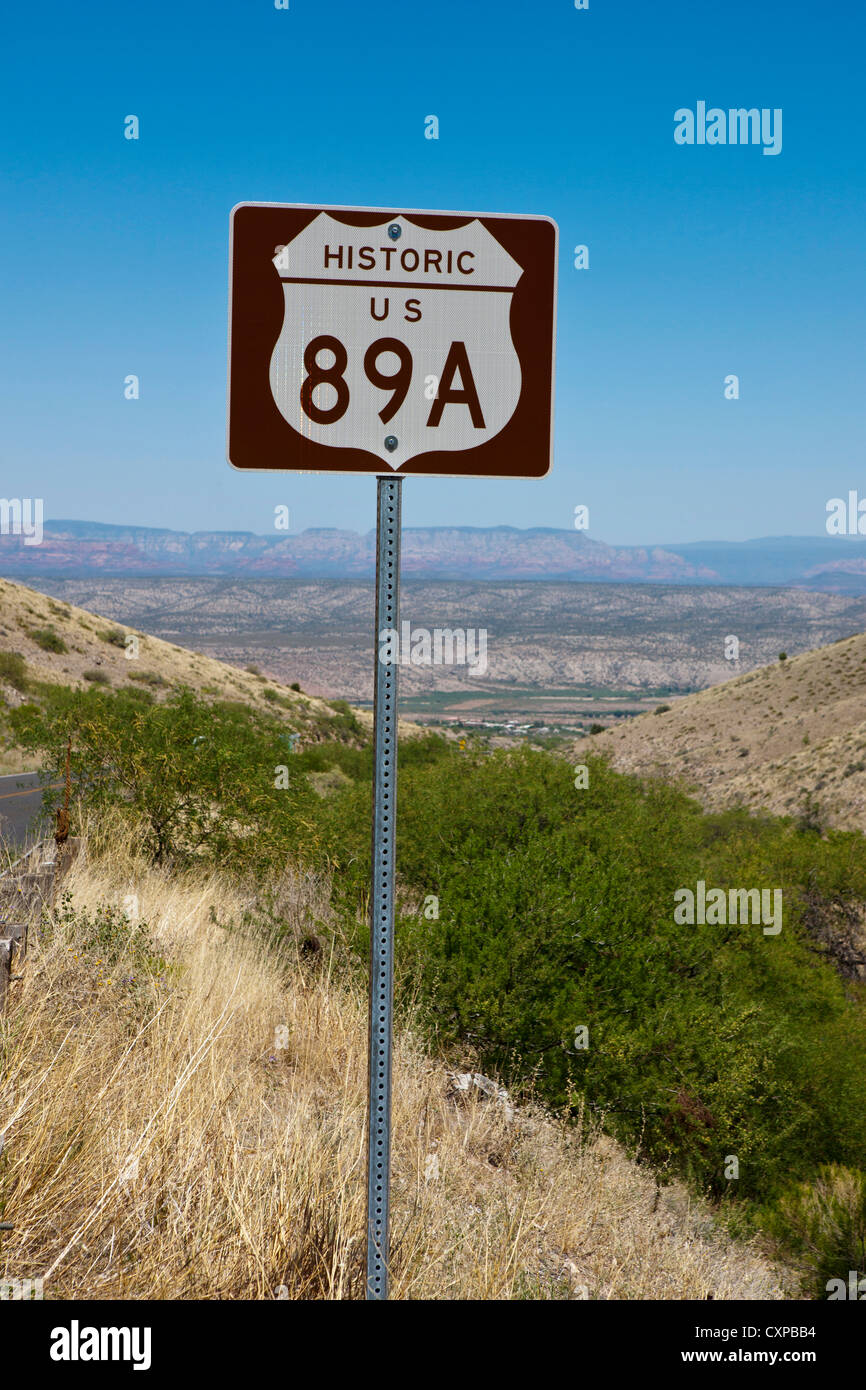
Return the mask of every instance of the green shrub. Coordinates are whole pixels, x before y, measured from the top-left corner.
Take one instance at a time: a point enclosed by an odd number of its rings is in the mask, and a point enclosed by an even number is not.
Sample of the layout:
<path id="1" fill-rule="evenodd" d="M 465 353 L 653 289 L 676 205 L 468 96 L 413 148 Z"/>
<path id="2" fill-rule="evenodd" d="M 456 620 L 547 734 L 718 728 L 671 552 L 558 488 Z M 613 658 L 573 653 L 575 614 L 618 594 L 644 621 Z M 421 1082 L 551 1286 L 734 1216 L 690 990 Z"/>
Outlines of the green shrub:
<path id="1" fill-rule="evenodd" d="M 128 675 L 129 680 L 154 687 L 168 687 L 169 682 L 158 673 L 147 670 L 142 671 L 130 671 Z"/>
<path id="2" fill-rule="evenodd" d="M 430 1033 L 458 1058 L 469 1048 L 481 1067 L 519 1089 L 526 1082 L 557 1111 L 585 1106 L 660 1170 L 677 1170 L 700 1190 L 731 1198 L 725 1156 L 740 1156 L 737 1196 L 754 1204 L 772 1203 L 793 1178 L 806 1180 L 825 1162 L 858 1167 L 866 1148 L 866 1013 L 831 966 L 820 959 L 804 923 L 807 891 L 832 899 L 866 901 L 866 859 L 860 834 L 804 834 L 794 822 L 731 812 L 712 816 L 672 787 L 615 774 L 603 759 L 588 757 L 589 787 L 575 791 L 571 765 L 540 752 L 457 752 L 411 766 L 406 743 L 399 753 L 397 863 L 399 878 L 418 895 L 439 897 L 439 920 L 400 919 L 398 940 L 405 999 L 420 993 Z M 369 894 L 369 787 L 360 783 L 322 802 L 324 837 L 347 930 L 365 910 Z M 674 921 L 674 893 L 701 880 L 724 888 L 781 886 L 785 921 L 781 934 L 765 937 L 760 924 L 683 926 Z M 575 1049 L 575 1028 L 589 1028 L 589 1049 Z M 366 950 L 367 930 L 354 928 L 360 958 Z"/>
<path id="3" fill-rule="evenodd" d="M 361 786 L 360 798 L 369 798 L 373 766 L 373 751 L 371 743 L 358 747 L 331 740 L 309 745 L 295 755 L 297 766 L 306 772 L 318 773 L 337 768 Z M 436 733 L 404 741 L 399 747 L 398 764 L 401 773 L 417 768 L 431 767 L 439 761 L 451 758 L 449 741 Z M 365 828 L 369 817 L 369 804 L 364 822 Z"/>
<path id="4" fill-rule="evenodd" d="M 146 922 L 132 920 L 120 907 L 110 903 L 101 903 L 93 910 L 74 908 L 71 894 L 64 892 L 58 905 L 43 924 L 42 934 L 44 938 L 59 930 L 65 934 L 74 934 L 80 950 L 100 959 L 109 968 L 126 959 L 133 965 L 145 965 L 158 971 L 166 968 L 166 963 L 157 952 L 151 932 Z"/>
<path id="5" fill-rule="evenodd" d="M 811 832 L 821 834 L 825 828 L 826 816 L 822 806 L 814 795 L 812 791 L 807 791 L 801 794 L 800 809 L 797 818 L 798 826 L 802 833 Z"/>
<path id="6" fill-rule="evenodd" d="M 101 629 L 98 633 L 99 638 L 105 642 L 116 646 L 125 649 L 126 645 L 126 632 L 121 627 L 115 627 L 108 629 Z"/>
<path id="7" fill-rule="evenodd" d="M 21 693 L 25 693 L 29 687 L 27 672 L 27 664 L 24 658 L 18 653 L 6 651 L 0 651 L 0 679 Z"/>
<path id="8" fill-rule="evenodd" d="M 68 646 L 54 628 L 49 626 L 41 629 L 30 629 L 30 636 L 39 647 L 46 651 L 60 654 L 68 651 Z"/>
<path id="9" fill-rule="evenodd" d="M 296 705 L 290 698 L 271 687 L 269 687 L 262 691 L 262 696 L 268 703 L 287 710 L 296 710 Z"/>
<path id="10" fill-rule="evenodd" d="M 834 1164 L 821 1168 L 813 1181 L 799 1184 L 781 1199 L 779 1214 L 771 1223 L 776 1233 L 782 1236 L 785 1246 L 798 1256 L 803 1276 L 804 1296 L 820 1299 L 828 1299 L 828 1284 L 833 1279 L 843 1281 L 842 1297 L 848 1297 L 849 1275 L 852 1271 L 858 1279 L 866 1278 L 866 1173 Z"/>
<path id="11" fill-rule="evenodd" d="M 96 810 L 111 806 L 126 820 L 154 861 L 204 859 L 238 869 L 285 863 L 291 847 L 297 854 L 308 834 L 302 808 L 314 800 L 300 769 L 293 770 L 288 789 L 275 786 L 275 769 L 287 762 L 283 726 L 273 718 L 227 702 L 206 703 L 184 687 L 173 691 L 162 704 L 140 698 L 143 692 L 94 690 L 74 691 L 59 686 L 46 696 L 45 705 L 25 704 L 9 716 L 20 747 L 41 755 L 49 784 L 56 781 L 64 765 L 67 740 L 72 737 L 72 776 L 80 801 Z M 61 793 L 49 787 L 43 799 L 49 812 Z"/>
<path id="12" fill-rule="evenodd" d="M 362 729 L 357 717 L 349 704 L 346 700 L 339 699 L 326 702 L 329 708 L 335 712 L 336 718 L 330 722 L 338 727 L 344 735 L 357 737 L 361 735 Z"/>
<path id="13" fill-rule="evenodd" d="M 368 746 L 362 749 L 334 741 L 328 741 L 311 745 L 295 754 L 296 765 L 306 773 L 318 774 L 337 768 L 355 781 L 369 781 L 372 776 L 372 748 Z"/>
<path id="14" fill-rule="evenodd" d="M 83 679 L 94 684 L 107 685 L 111 684 L 110 677 L 107 672 L 99 668 L 93 668 L 82 672 Z"/>

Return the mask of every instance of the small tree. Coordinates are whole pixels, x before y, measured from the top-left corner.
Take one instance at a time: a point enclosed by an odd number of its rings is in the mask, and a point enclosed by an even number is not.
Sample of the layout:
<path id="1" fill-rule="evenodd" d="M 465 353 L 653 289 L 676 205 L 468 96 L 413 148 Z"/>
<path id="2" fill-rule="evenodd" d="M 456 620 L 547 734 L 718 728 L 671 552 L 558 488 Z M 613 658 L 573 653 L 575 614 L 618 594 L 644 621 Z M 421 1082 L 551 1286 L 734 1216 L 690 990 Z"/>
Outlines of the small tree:
<path id="1" fill-rule="evenodd" d="M 94 810 L 113 805 L 133 823 L 154 863 L 191 856 L 221 860 L 228 856 L 236 861 L 267 858 L 285 845 L 309 792 L 305 778 L 297 772 L 285 788 L 275 788 L 275 767 L 286 763 L 282 724 L 241 705 L 207 704 L 186 687 L 175 690 L 163 703 L 155 703 L 147 692 L 61 689 L 50 696 L 45 706 L 24 705 L 10 715 L 18 744 L 44 759 L 46 782 L 55 781 L 64 761 L 67 739 L 72 739 L 71 774 L 78 799 Z M 59 795 L 49 788 L 44 797 L 49 811 Z"/>

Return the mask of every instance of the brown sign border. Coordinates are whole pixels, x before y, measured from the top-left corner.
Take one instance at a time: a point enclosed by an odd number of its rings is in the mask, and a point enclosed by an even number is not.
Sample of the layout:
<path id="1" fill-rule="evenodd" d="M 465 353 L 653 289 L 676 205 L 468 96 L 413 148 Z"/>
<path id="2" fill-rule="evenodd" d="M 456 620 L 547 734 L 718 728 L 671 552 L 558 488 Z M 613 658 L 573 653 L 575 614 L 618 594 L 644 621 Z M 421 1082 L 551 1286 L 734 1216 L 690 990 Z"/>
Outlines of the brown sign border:
<path id="1" fill-rule="evenodd" d="M 477 217 L 524 270 L 514 292 L 511 311 L 512 334 L 523 374 L 521 397 L 512 419 L 497 436 L 474 448 L 460 451 L 430 450 L 391 472 L 393 476 L 537 478 L 546 476 L 552 465 L 558 226 L 551 218 L 511 214 L 449 213 L 397 208 L 392 209 L 244 202 L 232 208 L 230 226 L 229 291 L 229 357 L 227 415 L 227 460 L 238 471 L 305 471 L 386 475 L 387 465 L 365 450 L 324 445 L 300 435 L 279 412 L 270 390 L 269 363 L 285 317 L 281 283 L 270 264 L 278 246 L 289 242 L 323 211 L 351 227 L 383 226 L 398 216 L 430 230 L 454 230 Z"/>

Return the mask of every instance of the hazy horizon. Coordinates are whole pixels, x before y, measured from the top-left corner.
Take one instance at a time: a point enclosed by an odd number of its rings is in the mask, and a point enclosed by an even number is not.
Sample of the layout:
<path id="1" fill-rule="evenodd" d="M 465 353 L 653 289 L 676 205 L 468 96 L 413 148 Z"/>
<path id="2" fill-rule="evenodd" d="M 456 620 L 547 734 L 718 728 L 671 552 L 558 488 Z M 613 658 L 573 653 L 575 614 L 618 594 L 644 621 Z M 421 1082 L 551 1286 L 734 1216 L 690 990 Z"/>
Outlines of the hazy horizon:
<path id="1" fill-rule="evenodd" d="M 90 517 L 53 517 L 45 516 L 44 527 L 68 525 L 166 531 L 178 534 L 230 533 L 247 534 L 260 538 L 289 538 L 313 531 L 340 530 L 363 536 L 375 533 L 375 517 L 369 526 L 322 524 L 312 524 L 279 532 L 226 525 L 206 527 L 200 526 L 185 528 L 168 524 L 156 525 L 134 521 L 107 521 Z M 647 547 L 662 548 L 707 545 L 745 545 L 784 541 L 813 541 L 820 540 L 850 542 L 866 541 L 866 536 L 829 536 L 825 530 L 812 533 L 783 533 L 747 536 L 735 540 L 729 537 L 701 535 L 693 538 L 662 541 L 656 539 L 616 542 L 599 535 L 593 528 L 589 527 L 577 532 L 595 541 L 616 548 L 638 549 Z M 403 533 L 421 530 L 443 530 L 476 531 L 509 530 L 517 532 L 549 531 L 561 534 L 574 534 L 574 528 L 537 524 L 521 526 L 508 522 L 493 522 L 486 524 L 443 522 L 402 526 Z"/>

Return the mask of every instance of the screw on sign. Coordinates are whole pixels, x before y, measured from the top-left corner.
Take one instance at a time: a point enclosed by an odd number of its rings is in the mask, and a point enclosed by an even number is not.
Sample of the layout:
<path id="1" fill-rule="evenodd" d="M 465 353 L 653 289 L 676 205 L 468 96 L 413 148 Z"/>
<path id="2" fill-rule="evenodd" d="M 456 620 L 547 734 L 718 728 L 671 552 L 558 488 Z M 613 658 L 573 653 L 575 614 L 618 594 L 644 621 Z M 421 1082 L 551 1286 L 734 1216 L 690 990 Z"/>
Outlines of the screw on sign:
<path id="1" fill-rule="evenodd" d="M 538 479 L 550 471 L 552 438 L 557 246 L 557 225 L 546 217 L 246 203 L 234 207 L 231 218 L 228 421 L 228 460 L 236 469 L 377 474 L 376 653 L 379 633 L 398 627 L 401 492 L 404 475 Z M 388 1290 L 394 894 L 397 745 L 397 659 L 393 654 L 375 660 L 370 959 L 367 1298 L 385 1299 Z"/>

